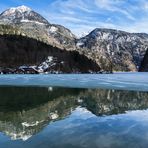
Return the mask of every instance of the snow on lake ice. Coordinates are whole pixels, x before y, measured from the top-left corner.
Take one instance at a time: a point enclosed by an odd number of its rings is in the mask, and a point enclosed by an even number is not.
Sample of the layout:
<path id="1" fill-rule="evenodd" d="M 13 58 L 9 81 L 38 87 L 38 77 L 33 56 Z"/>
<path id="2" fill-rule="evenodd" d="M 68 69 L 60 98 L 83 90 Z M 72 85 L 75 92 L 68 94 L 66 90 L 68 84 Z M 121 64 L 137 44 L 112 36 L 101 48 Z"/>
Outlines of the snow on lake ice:
<path id="1" fill-rule="evenodd" d="M 83 88 L 100 88 L 126 90 L 146 91 L 148 91 L 148 73 L 115 73 L 113 74 L 60 74 L 56 75 L 52 74 L 44 75 L 43 74 L 39 75 L 0 75 L 0 85 L 4 85 L 21 86 L 53 86 L 64 87 Z"/>

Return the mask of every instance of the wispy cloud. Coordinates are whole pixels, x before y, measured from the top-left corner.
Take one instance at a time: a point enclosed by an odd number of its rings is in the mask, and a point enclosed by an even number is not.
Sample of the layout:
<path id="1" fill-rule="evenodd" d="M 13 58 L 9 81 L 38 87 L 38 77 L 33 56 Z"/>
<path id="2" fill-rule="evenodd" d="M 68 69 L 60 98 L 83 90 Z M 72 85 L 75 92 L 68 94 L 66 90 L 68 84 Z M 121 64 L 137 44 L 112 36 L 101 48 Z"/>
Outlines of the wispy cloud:
<path id="1" fill-rule="evenodd" d="M 121 5 L 124 5 L 125 1 L 126 0 L 122 1 L 124 0 L 95 0 L 96 5 L 100 8 L 107 11 L 110 11 L 118 13 L 122 13 L 123 14 L 128 18 L 132 20 L 136 20 L 135 19 L 128 11 L 128 9 L 121 9 Z"/>
<path id="2" fill-rule="evenodd" d="M 69 28 L 76 34 L 81 34 L 84 32 L 88 32 L 97 27 L 109 28 L 116 29 L 121 29 L 127 31 L 133 32 L 137 31 L 144 32 L 144 31 L 148 32 L 145 24 L 147 24 L 147 20 L 144 20 L 145 16 L 146 16 L 146 12 L 148 5 L 147 0 L 141 0 L 141 3 L 137 0 L 133 3 L 133 1 L 131 0 L 78 0 L 74 0 L 76 1 L 70 0 L 57 0 L 51 4 L 49 4 L 48 8 L 50 8 L 50 11 L 47 11 L 48 17 L 48 19 L 52 22 L 56 23 L 60 23 L 65 26 Z"/>

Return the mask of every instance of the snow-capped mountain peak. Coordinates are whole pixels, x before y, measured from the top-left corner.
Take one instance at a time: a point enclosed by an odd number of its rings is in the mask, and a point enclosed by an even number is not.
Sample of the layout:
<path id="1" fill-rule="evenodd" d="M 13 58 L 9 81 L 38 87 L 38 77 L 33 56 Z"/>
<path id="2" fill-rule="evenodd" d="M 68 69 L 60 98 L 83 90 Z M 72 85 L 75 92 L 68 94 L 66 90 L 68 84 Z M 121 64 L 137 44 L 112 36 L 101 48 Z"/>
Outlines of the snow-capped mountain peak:
<path id="1" fill-rule="evenodd" d="M 22 5 L 23 6 L 19 6 L 14 9 L 17 10 L 23 13 L 23 12 L 30 11 L 31 11 L 31 8 L 30 8 L 26 6 Z"/>
<path id="2" fill-rule="evenodd" d="M 42 15 L 30 8 L 23 5 L 24 6 L 14 7 L 6 10 L 0 14 L 0 24 L 8 25 L 16 27 L 18 31 L 22 33 L 21 34 L 25 35 L 31 38 L 38 39 L 42 40 L 44 42 L 55 46 L 55 45 L 60 48 L 65 48 L 67 47 L 73 49 L 75 48 L 75 35 L 68 29 L 63 26 L 55 24 L 50 24 Z"/>
<path id="3" fill-rule="evenodd" d="M 18 24 L 24 22 L 29 23 L 27 22 L 33 23 L 48 24 L 49 24 L 47 20 L 41 16 L 41 15 L 34 11 L 30 8 L 26 6 L 22 5 L 23 6 L 13 7 L 9 9 L 8 9 L 0 14 L 0 22 L 4 23 L 5 24 Z"/>
<path id="4" fill-rule="evenodd" d="M 3 15 L 7 16 L 10 15 L 11 15 L 17 12 L 23 13 L 29 11 L 27 12 L 31 11 L 31 8 L 30 8 L 26 6 L 22 5 L 23 6 L 13 7 L 11 8 L 5 11 L 4 11 Z"/>

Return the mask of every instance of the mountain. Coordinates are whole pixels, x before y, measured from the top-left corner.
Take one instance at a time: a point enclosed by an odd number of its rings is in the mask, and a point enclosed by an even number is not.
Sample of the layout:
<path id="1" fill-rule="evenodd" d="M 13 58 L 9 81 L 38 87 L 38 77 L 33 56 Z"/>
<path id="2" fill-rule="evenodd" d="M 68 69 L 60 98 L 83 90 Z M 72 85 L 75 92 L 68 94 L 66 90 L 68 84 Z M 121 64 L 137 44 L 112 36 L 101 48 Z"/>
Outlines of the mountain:
<path id="1" fill-rule="evenodd" d="M 92 59 L 98 63 L 102 69 L 112 69 L 116 71 L 137 71 L 140 65 L 145 53 L 148 46 L 148 34 L 136 33 L 130 33 L 122 31 L 110 29 L 103 29 L 97 28 L 90 33 L 86 36 L 82 38 L 77 40 L 77 44 L 76 45 L 78 49 L 88 57 Z"/>
<path id="2" fill-rule="evenodd" d="M 32 22 L 40 24 L 49 24 L 48 21 L 39 14 L 35 12 L 32 10 L 31 9 L 31 8 L 24 6 L 19 6 L 19 7 L 7 9 L 6 11 L 2 12 L 0 16 L 0 20 L 1 22 L 5 22 L 7 24 L 17 24 L 25 22 Z"/>
<path id="3" fill-rule="evenodd" d="M 18 35 L 12 35 L 8 34 L 6 35 L 0 35 L 0 68 L 1 66 L 0 71 L 3 73 L 40 73 L 44 72 L 51 73 L 82 73 L 99 72 L 100 68 L 96 63 L 89 59 L 85 56 L 80 54 L 76 51 L 72 51 L 62 50 L 56 47 L 51 46 L 44 43 L 31 38 L 28 38 L 24 36 Z M 16 31 L 18 30 L 10 29 L 11 30 L 15 31 L 15 34 L 20 33 Z M 7 26 L 7 32 L 9 27 L 11 26 Z"/>
<path id="4" fill-rule="evenodd" d="M 31 8 L 24 6 L 18 6 L 20 7 L 12 8 L 8 9 L 0 14 L 0 24 L 4 24 L 13 26 L 20 30 L 20 32 L 28 37 L 36 39 L 42 41 L 46 43 L 63 49 L 66 48 L 70 48 L 74 47 L 75 43 L 75 35 L 68 29 L 63 26 L 54 24 L 50 24 L 46 19 L 36 12 L 31 9 Z"/>
<path id="5" fill-rule="evenodd" d="M 148 72 L 148 48 L 147 51 L 141 64 L 139 71 L 142 72 Z"/>
<path id="6" fill-rule="evenodd" d="M 75 46 L 75 37 L 70 30 L 60 25 L 51 24 L 39 14 L 34 11 L 30 8 L 25 6 L 19 6 L 21 7 L 12 8 L 8 9 L 0 14 L 0 49 L 1 47 L 0 54 L 0 65 L 2 73 L 26 73 L 26 69 L 28 74 L 29 73 L 47 72 L 54 73 L 83 73 L 96 72 L 100 71 L 100 67 L 96 63 L 89 59 L 85 56 L 80 54 L 76 51 L 66 51 L 65 48 L 67 49 L 70 44 L 70 46 Z"/>
<path id="7" fill-rule="evenodd" d="M 77 38 L 71 31 L 63 26 L 49 23 L 46 19 L 36 12 L 30 8 L 25 6 L 18 6 L 20 7 L 12 8 L 8 9 L 0 14 L 0 35 L 8 34 L 11 35 L 20 35 L 29 38 L 35 39 L 39 41 L 43 42 L 53 47 L 56 47 L 62 50 L 73 51 L 77 51 L 81 55 L 85 55 L 89 59 L 90 59 L 95 63 L 97 63 L 100 68 L 105 71 L 138 71 L 148 46 L 148 34 L 142 33 L 130 33 L 118 30 L 109 29 L 97 28 L 91 32 L 87 35 L 81 38 Z"/>

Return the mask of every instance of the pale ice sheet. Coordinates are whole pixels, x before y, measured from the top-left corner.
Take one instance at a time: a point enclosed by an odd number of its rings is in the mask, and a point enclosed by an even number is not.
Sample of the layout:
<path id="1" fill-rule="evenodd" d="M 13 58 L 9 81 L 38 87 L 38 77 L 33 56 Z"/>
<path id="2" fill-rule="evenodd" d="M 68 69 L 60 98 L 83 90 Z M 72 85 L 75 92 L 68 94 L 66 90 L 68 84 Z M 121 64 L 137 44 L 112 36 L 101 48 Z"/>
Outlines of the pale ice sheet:
<path id="1" fill-rule="evenodd" d="M 148 91 L 148 73 L 115 73 L 113 74 L 56 74 L 50 74 L 46 75 L 42 74 L 38 75 L 0 75 L 0 85 L 4 85 L 21 86 L 42 86 L 53 87 L 51 86 L 64 87 L 83 88 L 97 88 L 110 89 L 129 90 L 144 91 Z"/>

